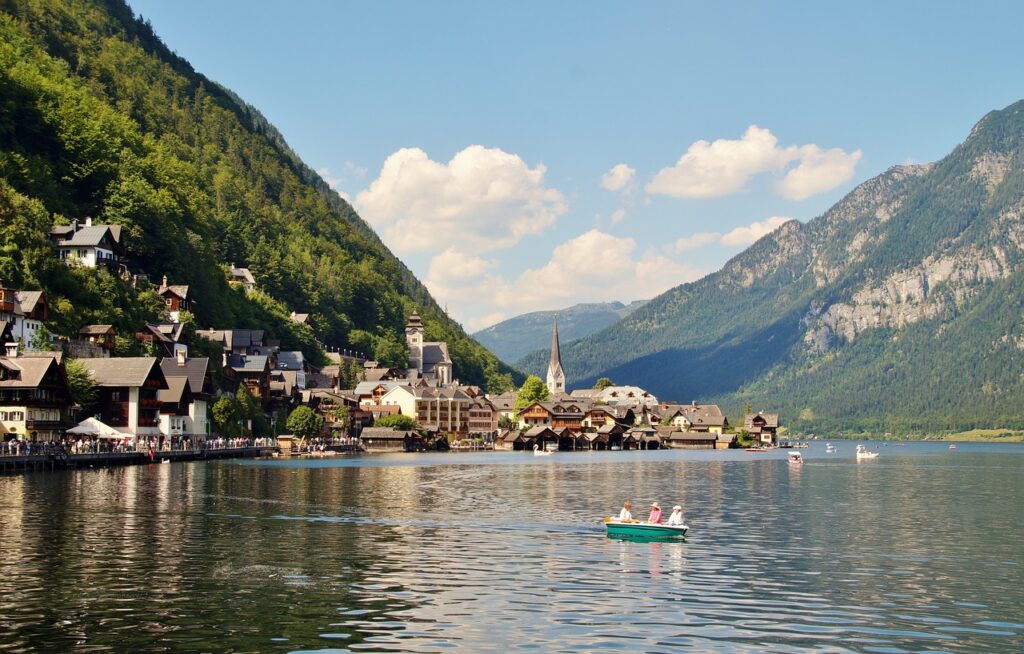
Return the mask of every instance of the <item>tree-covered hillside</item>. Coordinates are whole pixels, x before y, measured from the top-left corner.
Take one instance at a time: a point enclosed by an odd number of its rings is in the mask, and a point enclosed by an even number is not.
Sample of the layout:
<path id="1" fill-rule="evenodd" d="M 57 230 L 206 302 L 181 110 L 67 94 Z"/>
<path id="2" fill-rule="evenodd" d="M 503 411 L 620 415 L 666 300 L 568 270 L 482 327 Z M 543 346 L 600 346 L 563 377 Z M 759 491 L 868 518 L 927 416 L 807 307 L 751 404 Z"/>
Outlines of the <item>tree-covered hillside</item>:
<path id="1" fill-rule="evenodd" d="M 257 111 L 197 72 L 162 43 L 147 23 L 138 21 L 122 0 L 0 0 L 0 234 L 0 279 L 9 287 L 42 288 L 50 301 L 56 331 L 69 335 L 88 322 L 112 323 L 128 334 L 159 315 L 162 305 L 146 284 L 133 288 L 101 271 L 68 268 L 58 261 L 46 237 L 51 226 L 78 218 L 122 225 L 129 267 L 157 281 L 165 274 L 173 284 L 189 284 L 199 325 L 262 328 L 285 343 L 318 355 L 315 337 L 326 345 L 359 349 L 390 364 L 406 358 L 402 329 L 406 314 L 418 307 L 427 327 L 427 338 L 447 341 L 459 379 L 497 389 L 512 384 L 512 372 L 447 318 L 411 272 L 383 246 L 371 229 L 312 171 L 301 162 Z M 250 268 L 262 292 L 248 295 L 229 286 L 224 269 L 229 263 Z M 317 334 L 288 320 L 289 311 L 313 314 Z"/>
<path id="2" fill-rule="evenodd" d="M 757 409 L 778 410 L 794 429 L 819 431 L 871 430 L 921 433 L 984 426 L 1024 426 L 1024 220 L 1024 102 L 1018 102 L 981 120 L 964 143 L 941 161 L 929 166 L 898 166 L 858 187 L 824 215 L 805 224 L 789 222 L 727 263 L 720 272 L 668 291 L 622 321 L 561 350 L 570 385 L 587 385 L 600 376 L 643 386 L 669 400 L 707 399 L 724 403 L 735 415 L 748 403 Z"/>

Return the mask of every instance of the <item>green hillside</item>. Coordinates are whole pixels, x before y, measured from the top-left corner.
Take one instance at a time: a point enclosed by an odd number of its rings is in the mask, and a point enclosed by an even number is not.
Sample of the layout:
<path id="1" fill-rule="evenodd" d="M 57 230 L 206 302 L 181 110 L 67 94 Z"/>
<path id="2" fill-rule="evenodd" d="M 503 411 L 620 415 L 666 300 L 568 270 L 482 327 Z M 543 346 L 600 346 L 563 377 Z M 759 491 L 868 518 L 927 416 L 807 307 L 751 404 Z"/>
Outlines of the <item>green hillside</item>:
<path id="1" fill-rule="evenodd" d="M 420 308 L 430 340 L 446 340 L 460 380 L 500 389 L 512 383 L 512 372 L 447 318 L 411 272 L 387 250 L 366 223 L 288 148 L 280 134 L 252 107 L 197 72 L 161 42 L 148 23 L 139 22 L 122 0 L 0 0 L 0 233 L 0 279 L 9 287 L 42 288 L 51 302 L 54 331 L 69 335 L 86 323 L 111 323 L 130 334 L 146 319 L 157 319 L 163 306 L 145 283 L 135 289 L 100 271 L 68 268 L 58 261 L 46 238 L 50 226 L 86 217 L 123 226 L 130 268 L 158 281 L 165 273 L 173 283 L 190 285 L 199 325 L 262 328 L 285 344 L 319 356 L 317 340 L 329 346 L 354 348 L 391 364 L 405 361 L 404 318 L 413 308 Z M 251 296 L 229 286 L 223 269 L 229 263 L 250 268 L 262 292 Z M 316 334 L 287 320 L 290 310 L 314 315 Z"/>
<path id="2" fill-rule="evenodd" d="M 555 311 L 540 311 L 519 315 L 474 333 L 473 337 L 504 361 L 515 362 L 538 350 L 543 350 L 545 371 L 550 344 L 553 315 L 558 317 L 560 337 L 563 342 L 569 342 L 590 335 L 628 315 L 644 304 L 644 301 L 636 301 L 626 305 L 620 302 L 600 303 L 583 303 Z"/>
<path id="3" fill-rule="evenodd" d="M 813 431 L 869 430 L 919 433 L 980 427 L 1020 427 L 1024 422 L 1024 333 L 1024 101 L 987 115 L 955 151 L 932 166 L 898 166 L 861 185 L 826 213 L 806 224 L 788 223 L 727 263 L 722 270 L 701 280 L 672 289 L 622 321 L 561 350 L 571 386 L 587 385 L 600 376 L 647 387 L 660 397 L 684 400 L 698 398 L 722 402 L 736 415 L 747 403 L 757 409 L 778 410 L 792 428 Z"/>

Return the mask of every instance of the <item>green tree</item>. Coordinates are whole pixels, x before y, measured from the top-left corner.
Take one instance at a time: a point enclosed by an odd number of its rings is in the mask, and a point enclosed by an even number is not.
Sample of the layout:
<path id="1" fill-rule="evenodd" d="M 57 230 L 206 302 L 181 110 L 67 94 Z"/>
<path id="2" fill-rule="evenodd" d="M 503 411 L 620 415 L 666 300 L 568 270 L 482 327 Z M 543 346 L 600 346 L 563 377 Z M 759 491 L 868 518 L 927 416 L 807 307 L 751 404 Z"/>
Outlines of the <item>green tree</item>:
<path id="1" fill-rule="evenodd" d="M 418 428 L 418 424 L 413 417 L 401 414 L 389 414 L 377 418 L 374 423 L 374 427 L 390 427 L 397 430 L 413 430 Z"/>
<path id="2" fill-rule="evenodd" d="M 610 378 L 606 377 L 600 377 L 595 383 L 593 388 L 597 390 L 603 390 L 609 387 L 614 386 L 614 382 Z"/>
<path id="3" fill-rule="evenodd" d="M 68 359 L 65 367 L 69 386 L 73 402 L 79 406 L 84 413 L 88 413 L 95 405 L 98 395 L 96 383 L 88 371 L 79 360 Z"/>
<path id="4" fill-rule="evenodd" d="M 322 431 L 324 423 L 324 419 L 308 407 L 303 405 L 298 407 L 292 411 L 287 420 L 286 426 L 289 432 L 303 440 L 313 438 L 320 435 Z"/>
<path id="5" fill-rule="evenodd" d="M 537 375 L 531 375 L 525 381 L 523 385 L 518 392 L 515 404 L 515 409 L 521 409 L 526 407 L 535 402 L 541 402 L 549 400 L 549 390 L 543 381 Z"/>
<path id="6" fill-rule="evenodd" d="M 234 399 L 227 395 L 223 395 L 212 405 L 211 412 L 214 424 L 222 436 L 231 436 L 236 434 L 238 415 L 237 405 Z"/>

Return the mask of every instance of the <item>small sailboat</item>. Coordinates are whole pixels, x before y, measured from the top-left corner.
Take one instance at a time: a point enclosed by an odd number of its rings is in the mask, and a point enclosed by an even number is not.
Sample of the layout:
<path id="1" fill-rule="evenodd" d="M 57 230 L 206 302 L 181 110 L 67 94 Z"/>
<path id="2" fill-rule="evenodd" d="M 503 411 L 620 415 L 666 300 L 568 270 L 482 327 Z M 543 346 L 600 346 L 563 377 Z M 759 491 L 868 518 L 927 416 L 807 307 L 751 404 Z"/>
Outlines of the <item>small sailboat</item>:
<path id="1" fill-rule="evenodd" d="M 879 453 L 867 450 L 863 444 L 858 444 L 856 448 L 856 456 L 857 460 L 870 460 L 879 458 Z"/>

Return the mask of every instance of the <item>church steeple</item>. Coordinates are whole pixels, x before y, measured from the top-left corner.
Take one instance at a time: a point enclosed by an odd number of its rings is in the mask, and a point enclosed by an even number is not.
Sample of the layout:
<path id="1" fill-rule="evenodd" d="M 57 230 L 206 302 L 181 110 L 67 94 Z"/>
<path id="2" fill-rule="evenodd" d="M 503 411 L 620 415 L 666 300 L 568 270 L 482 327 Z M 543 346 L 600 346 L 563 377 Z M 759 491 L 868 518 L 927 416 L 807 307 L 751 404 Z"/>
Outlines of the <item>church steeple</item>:
<path id="1" fill-rule="evenodd" d="M 547 373 L 547 386 L 552 397 L 565 392 L 565 375 L 561 364 L 557 320 L 557 314 L 554 319 L 551 352 L 551 356 Z"/>

